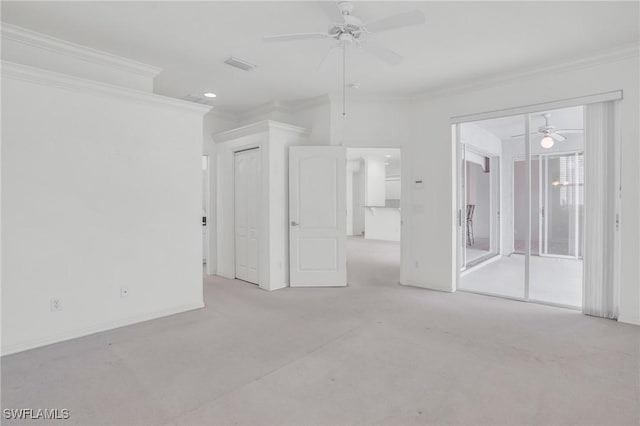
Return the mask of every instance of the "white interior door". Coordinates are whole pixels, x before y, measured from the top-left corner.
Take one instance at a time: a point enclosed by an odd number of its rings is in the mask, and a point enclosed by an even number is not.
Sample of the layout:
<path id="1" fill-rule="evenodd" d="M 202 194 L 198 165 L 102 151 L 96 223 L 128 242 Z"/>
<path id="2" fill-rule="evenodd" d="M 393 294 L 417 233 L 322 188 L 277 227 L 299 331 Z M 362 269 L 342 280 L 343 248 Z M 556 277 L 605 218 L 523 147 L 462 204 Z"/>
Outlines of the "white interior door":
<path id="1" fill-rule="evenodd" d="M 234 177 L 235 181 L 234 207 L 235 237 L 235 274 L 236 278 L 253 283 L 258 284 L 258 222 L 259 206 L 258 199 L 260 192 L 260 153 L 258 148 L 235 153 Z"/>
<path id="2" fill-rule="evenodd" d="M 290 169 L 289 180 L 290 244 L 290 286 L 295 287 L 326 286 L 346 286 L 346 165 L 345 148 L 330 146 L 290 146 L 289 165 Z"/>

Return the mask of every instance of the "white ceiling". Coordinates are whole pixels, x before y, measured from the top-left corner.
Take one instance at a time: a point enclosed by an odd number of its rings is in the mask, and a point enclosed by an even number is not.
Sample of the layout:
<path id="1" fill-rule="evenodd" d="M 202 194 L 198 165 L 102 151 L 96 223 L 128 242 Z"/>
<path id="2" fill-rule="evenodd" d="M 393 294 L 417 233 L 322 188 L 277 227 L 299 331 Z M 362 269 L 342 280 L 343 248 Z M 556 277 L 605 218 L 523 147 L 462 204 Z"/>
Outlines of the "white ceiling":
<path id="1" fill-rule="evenodd" d="M 549 124 L 559 129 L 583 129 L 583 106 L 566 108 L 540 112 L 531 114 L 531 128 L 532 132 L 536 132 L 538 128 L 545 125 L 545 121 L 541 114 L 550 113 Z M 495 119 L 480 121 L 473 123 L 492 133 L 502 140 L 509 140 L 515 135 L 519 135 L 524 133 L 524 115 L 517 115 L 515 116 L 503 117 Z"/>
<path id="2" fill-rule="evenodd" d="M 20 2 L 2 1 L 2 19 L 7 22 L 74 42 L 161 67 L 165 70 L 157 79 L 156 92 L 178 98 L 211 90 L 219 95 L 214 102 L 220 108 L 236 113 L 270 101 L 289 101 L 309 98 L 338 90 L 340 86 L 340 55 L 334 55 L 318 70 L 319 65 L 328 50 L 329 40 L 314 40 L 275 44 L 262 42 L 261 36 L 281 33 L 327 31 L 328 19 L 316 2 L 148 2 Z M 401 29 L 375 35 L 376 40 L 404 56 L 404 61 L 398 66 L 388 66 L 354 49 L 349 56 L 348 81 L 360 83 L 360 94 L 402 96 L 506 72 L 522 70 L 582 56 L 639 40 L 639 2 L 384 2 L 356 2 L 354 13 L 366 22 L 404 11 L 420 8 L 426 16 L 426 25 Z M 258 68 L 250 72 L 243 72 L 222 63 L 230 54 L 257 64 Z"/>

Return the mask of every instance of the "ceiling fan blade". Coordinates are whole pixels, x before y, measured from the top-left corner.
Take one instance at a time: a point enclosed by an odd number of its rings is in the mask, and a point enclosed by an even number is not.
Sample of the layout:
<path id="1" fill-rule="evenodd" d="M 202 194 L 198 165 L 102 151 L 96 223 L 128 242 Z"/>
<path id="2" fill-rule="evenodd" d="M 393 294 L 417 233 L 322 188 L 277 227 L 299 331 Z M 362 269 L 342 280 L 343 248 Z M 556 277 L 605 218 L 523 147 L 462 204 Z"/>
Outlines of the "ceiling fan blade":
<path id="1" fill-rule="evenodd" d="M 271 42 L 294 41 L 301 40 L 318 39 L 331 38 L 330 34 L 317 32 L 318 33 L 298 33 L 266 36 L 263 36 L 263 41 L 267 42 Z"/>
<path id="2" fill-rule="evenodd" d="M 584 129 L 559 129 L 554 133 L 565 134 L 579 134 L 584 133 Z"/>
<path id="3" fill-rule="evenodd" d="M 391 50 L 386 48 L 375 42 L 371 41 L 364 41 L 360 43 L 360 47 L 366 52 L 391 65 L 397 65 L 403 60 L 402 56 L 395 52 Z"/>
<path id="4" fill-rule="evenodd" d="M 318 7 L 322 9 L 331 22 L 343 24 L 344 20 L 343 16 L 340 10 L 339 10 L 337 2 L 333 0 L 326 1 L 318 1 L 317 3 Z"/>
<path id="5" fill-rule="evenodd" d="M 407 26 L 424 24 L 426 21 L 425 15 L 420 10 L 415 10 L 395 15 L 372 22 L 364 25 L 364 27 L 368 33 L 376 33 L 403 27 Z"/>
<path id="6" fill-rule="evenodd" d="M 550 133 L 549 136 L 553 138 L 556 141 L 561 142 L 567 139 L 563 136 L 559 134 L 554 132 L 555 133 Z"/>

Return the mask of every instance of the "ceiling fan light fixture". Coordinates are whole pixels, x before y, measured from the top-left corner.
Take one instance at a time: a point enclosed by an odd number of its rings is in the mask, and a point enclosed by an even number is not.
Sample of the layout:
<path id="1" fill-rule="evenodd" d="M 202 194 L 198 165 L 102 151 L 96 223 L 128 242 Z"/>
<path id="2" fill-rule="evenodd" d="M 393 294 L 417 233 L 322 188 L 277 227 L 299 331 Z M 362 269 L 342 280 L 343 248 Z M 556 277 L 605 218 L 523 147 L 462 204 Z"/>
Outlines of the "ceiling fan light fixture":
<path id="1" fill-rule="evenodd" d="M 218 96 L 214 93 L 210 92 L 207 92 L 203 94 L 204 97 L 209 98 L 215 98 Z"/>
<path id="2" fill-rule="evenodd" d="M 547 135 L 545 135 L 540 142 L 542 148 L 546 149 L 550 149 L 554 144 L 554 140 L 551 136 Z"/>

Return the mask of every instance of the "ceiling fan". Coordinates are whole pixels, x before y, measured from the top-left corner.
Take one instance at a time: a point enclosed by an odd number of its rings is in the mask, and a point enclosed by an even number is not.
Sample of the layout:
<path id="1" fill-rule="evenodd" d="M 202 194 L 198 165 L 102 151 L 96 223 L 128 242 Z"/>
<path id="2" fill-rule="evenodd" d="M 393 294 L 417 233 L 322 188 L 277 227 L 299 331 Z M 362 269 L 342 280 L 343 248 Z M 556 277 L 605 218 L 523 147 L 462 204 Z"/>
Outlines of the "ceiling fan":
<path id="1" fill-rule="evenodd" d="M 363 22 L 360 18 L 352 14 L 354 7 L 350 1 L 321 1 L 317 4 L 324 9 L 330 20 L 330 24 L 326 32 L 298 33 L 264 36 L 263 40 L 267 42 L 280 42 L 315 39 L 326 39 L 337 42 L 329 51 L 336 47 L 342 47 L 343 63 L 343 110 L 342 117 L 346 116 L 345 108 L 346 98 L 346 45 L 354 45 L 369 54 L 390 65 L 398 65 L 403 59 L 401 55 L 379 44 L 369 37 L 374 34 L 408 26 L 424 24 L 426 20 L 424 14 L 418 10 L 401 13 L 367 23 Z"/>
<path id="2" fill-rule="evenodd" d="M 584 129 L 557 129 L 556 127 L 549 124 L 549 120 L 551 116 L 551 113 L 545 113 L 540 115 L 546 120 L 544 125 L 539 127 L 537 133 L 544 135 L 540 142 L 541 146 L 546 149 L 550 149 L 556 141 L 561 142 L 567 139 L 563 134 L 578 133 L 582 133 Z M 518 138 L 524 136 L 524 134 L 517 135 L 513 135 L 512 138 Z"/>
<path id="3" fill-rule="evenodd" d="M 354 7 L 350 1 L 322 1 L 318 3 L 325 11 L 331 21 L 327 32 L 298 33 L 266 36 L 262 40 L 269 42 L 277 42 L 316 39 L 326 39 L 338 41 L 340 45 L 354 44 L 366 52 L 391 65 L 398 65 L 402 60 L 402 56 L 395 52 L 382 46 L 368 37 L 373 34 L 413 25 L 424 24 L 426 20 L 424 14 L 418 10 L 401 13 L 371 22 L 365 23 L 359 18 L 352 14 Z"/>

